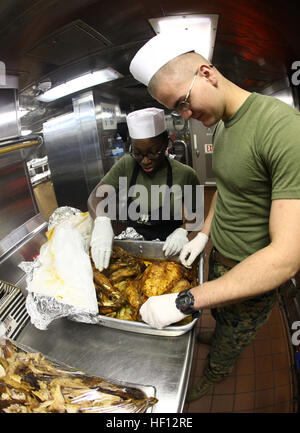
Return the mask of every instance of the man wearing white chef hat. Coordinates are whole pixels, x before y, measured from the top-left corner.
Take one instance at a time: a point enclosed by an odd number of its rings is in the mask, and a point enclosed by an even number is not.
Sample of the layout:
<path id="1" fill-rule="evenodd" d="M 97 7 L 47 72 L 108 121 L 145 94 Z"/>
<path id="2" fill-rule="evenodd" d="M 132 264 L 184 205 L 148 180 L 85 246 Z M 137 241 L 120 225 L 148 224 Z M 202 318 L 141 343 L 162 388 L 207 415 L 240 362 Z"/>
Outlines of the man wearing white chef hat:
<path id="1" fill-rule="evenodd" d="M 182 263 L 190 265 L 204 248 L 210 234 L 214 246 L 210 259 L 210 274 L 209 281 L 179 294 L 170 294 L 148 298 L 140 310 L 143 320 L 155 328 L 163 328 L 198 310 L 210 308 L 216 321 L 215 331 L 209 340 L 211 348 L 202 377 L 187 396 L 190 401 L 200 398 L 210 390 L 214 384 L 228 376 L 242 350 L 253 341 L 259 329 L 267 320 L 277 299 L 277 288 L 294 276 L 300 270 L 300 226 L 299 222 L 300 206 L 300 115 L 298 111 L 275 98 L 248 92 L 228 80 L 198 52 L 197 37 L 189 38 L 189 31 L 170 35 L 159 34 L 149 41 L 137 52 L 130 65 L 130 71 L 135 78 L 147 86 L 150 94 L 169 109 L 178 111 L 185 120 L 192 118 L 199 120 L 207 127 L 217 124 L 214 134 L 213 170 L 216 177 L 217 191 L 212 201 L 211 208 L 200 233 L 183 247 L 180 256 Z M 199 341 L 204 343 L 204 338 L 200 335 Z"/>
<path id="2" fill-rule="evenodd" d="M 132 214 L 130 211 L 133 205 L 133 192 L 127 199 L 127 208 L 128 212 L 127 225 L 133 228 L 147 240 L 159 239 L 165 241 L 163 248 L 166 256 L 177 255 L 188 241 L 186 226 L 183 220 L 182 209 L 184 197 L 174 194 L 170 200 L 170 214 L 165 214 L 167 194 L 160 197 L 161 203 L 154 202 L 152 190 L 153 185 L 166 186 L 170 189 L 175 185 L 180 187 L 180 191 L 184 192 L 184 187 L 190 185 L 194 203 L 196 202 L 196 186 L 200 184 L 194 170 L 190 167 L 174 159 L 169 159 L 166 152 L 169 141 L 165 120 L 164 110 L 156 108 L 147 108 L 132 112 L 127 117 L 128 130 L 132 141 L 132 151 L 120 159 L 102 179 L 92 192 L 88 201 L 88 206 L 91 216 L 95 219 L 91 242 L 91 252 L 94 263 L 100 271 L 108 267 L 111 253 L 114 235 L 110 217 L 103 215 L 103 210 L 99 205 L 101 201 L 99 191 L 109 184 L 118 193 L 120 189 L 120 179 L 126 179 L 128 193 L 131 189 L 139 191 L 143 188 L 139 202 L 140 212 Z M 180 215 L 176 216 L 174 210 L 179 203 L 180 209 Z"/>

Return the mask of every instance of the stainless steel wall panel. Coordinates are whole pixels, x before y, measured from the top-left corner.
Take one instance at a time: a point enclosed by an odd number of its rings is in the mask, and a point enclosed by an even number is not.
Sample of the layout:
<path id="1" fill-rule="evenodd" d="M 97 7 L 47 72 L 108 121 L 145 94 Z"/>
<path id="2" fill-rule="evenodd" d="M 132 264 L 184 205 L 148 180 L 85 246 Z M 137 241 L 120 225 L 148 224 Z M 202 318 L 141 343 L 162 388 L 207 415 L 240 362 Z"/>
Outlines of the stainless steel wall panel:
<path id="1" fill-rule="evenodd" d="M 20 136 L 21 129 L 17 111 L 18 104 L 17 101 L 17 90 L 9 88 L 0 88 L 0 140 L 2 140 Z"/>
<path id="2" fill-rule="evenodd" d="M 45 235 L 47 228 L 47 223 L 39 213 L 18 227 L 15 227 L 4 239 L 0 240 L 0 280 L 6 281 L 12 284 L 17 284 L 20 279 L 24 277 L 25 273 L 17 266 L 23 261 L 32 261 L 34 256 L 38 254 L 41 246 L 47 239 Z"/>
<path id="3" fill-rule="evenodd" d="M 83 204 L 82 198 L 87 195 L 84 173 L 82 169 L 81 158 L 77 134 L 77 121 L 73 112 L 50 120 L 43 125 L 43 131 L 46 150 L 48 157 L 48 163 L 50 168 L 52 180 L 58 204 L 58 206 L 72 206 L 81 209 Z"/>
<path id="4" fill-rule="evenodd" d="M 7 255 L 19 245 L 23 243 L 27 240 L 27 241 L 38 233 L 43 228 L 47 227 L 47 224 L 40 213 L 35 216 L 28 220 L 23 224 L 13 230 L 4 238 L 0 240 L 0 262 L 2 262 Z"/>
<path id="5" fill-rule="evenodd" d="M 27 169 L 27 166 L 23 156 L 22 150 L 17 150 L 0 156 L 0 240 L 7 236 L 10 232 L 38 213 L 37 206 L 33 194 Z"/>
<path id="6" fill-rule="evenodd" d="M 70 206 L 75 207 L 83 211 L 87 211 L 87 202 L 90 192 L 103 176 L 103 171 L 98 136 L 92 92 L 85 92 L 73 100 L 74 112 L 69 113 L 55 118 L 48 121 L 43 124 L 43 129 L 44 139 L 53 185 L 55 192 L 58 206 Z"/>
<path id="7" fill-rule="evenodd" d="M 34 256 L 40 253 L 40 247 L 44 244 L 47 239 L 45 235 L 47 228 L 47 223 L 41 226 L 39 231 L 31 236 L 25 239 L 12 250 L 0 259 L 0 280 L 8 282 L 12 284 L 19 285 L 19 281 L 25 278 L 26 273 L 17 266 L 22 262 L 25 261 L 32 261 Z"/>
<path id="8" fill-rule="evenodd" d="M 78 126 L 78 140 L 82 163 L 82 167 L 84 172 L 86 185 L 88 192 L 90 193 L 94 187 L 104 175 L 103 165 L 99 146 L 97 126 L 93 96 L 92 92 L 87 92 L 87 93 L 77 98 L 73 98 L 73 106 L 74 112 Z"/>

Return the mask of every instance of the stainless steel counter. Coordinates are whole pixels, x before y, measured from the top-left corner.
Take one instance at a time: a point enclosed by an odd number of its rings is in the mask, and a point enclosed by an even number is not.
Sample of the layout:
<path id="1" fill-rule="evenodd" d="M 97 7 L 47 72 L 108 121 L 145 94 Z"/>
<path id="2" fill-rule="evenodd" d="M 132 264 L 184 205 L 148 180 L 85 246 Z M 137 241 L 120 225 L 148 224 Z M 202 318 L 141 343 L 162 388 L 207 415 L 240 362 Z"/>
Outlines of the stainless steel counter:
<path id="1" fill-rule="evenodd" d="M 101 326 L 78 323 L 65 319 L 61 319 L 52 323 L 47 331 L 39 330 L 29 323 L 18 337 L 17 341 L 69 365 L 101 377 L 120 380 L 145 385 L 153 385 L 156 389 L 156 396 L 159 401 L 152 409 L 153 413 L 171 413 L 182 412 L 189 378 L 194 345 L 194 329 L 181 336 L 175 337 L 163 337 L 138 334 L 106 328 Z"/>
<path id="2" fill-rule="evenodd" d="M 126 381 L 138 384 L 155 386 L 156 396 L 159 401 L 151 410 L 155 413 L 172 413 L 181 412 L 183 408 L 192 360 L 194 344 L 194 328 L 186 333 L 177 337 L 146 335 L 95 325 L 73 322 L 67 319 L 61 319 L 52 322 L 46 331 L 39 330 L 30 323 L 26 325 L 17 338 L 17 342 L 24 344 L 56 360 L 92 374 L 108 379 Z M 46 239 L 45 234 L 46 224 L 40 224 L 40 219 L 37 215 L 33 231 L 25 236 L 21 233 L 19 242 L 11 242 L 0 257 L 0 279 L 10 282 L 20 288 L 25 296 L 26 288 L 25 273 L 17 266 L 21 261 L 32 260 L 33 256 L 39 252 L 40 247 Z"/>

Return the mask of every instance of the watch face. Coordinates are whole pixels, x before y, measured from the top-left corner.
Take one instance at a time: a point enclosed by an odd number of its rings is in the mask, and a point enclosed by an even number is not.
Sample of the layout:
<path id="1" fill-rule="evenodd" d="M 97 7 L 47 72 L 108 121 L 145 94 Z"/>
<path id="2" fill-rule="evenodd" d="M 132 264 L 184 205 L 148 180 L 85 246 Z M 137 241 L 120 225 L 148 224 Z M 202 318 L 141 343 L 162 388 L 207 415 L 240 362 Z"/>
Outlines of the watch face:
<path id="1" fill-rule="evenodd" d="M 179 293 L 176 299 L 176 306 L 183 314 L 187 314 L 187 315 L 191 314 L 195 312 L 194 307 L 194 296 L 190 293 L 189 289 L 188 289 L 184 291 L 180 293 Z"/>

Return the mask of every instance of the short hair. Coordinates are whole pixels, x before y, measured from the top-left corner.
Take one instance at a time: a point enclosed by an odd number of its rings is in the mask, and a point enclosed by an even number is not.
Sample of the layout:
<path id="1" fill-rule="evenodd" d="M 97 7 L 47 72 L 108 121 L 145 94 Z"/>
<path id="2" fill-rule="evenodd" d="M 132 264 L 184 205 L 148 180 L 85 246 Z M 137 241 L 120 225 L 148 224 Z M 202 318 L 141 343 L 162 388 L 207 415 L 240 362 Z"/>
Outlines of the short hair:
<path id="1" fill-rule="evenodd" d="M 193 51 L 186 53 L 182 54 L 169 61 L 156 72 L 150 81 L 148 87 L 148 91 L 151 96 L 155 98 L 155 96 L 158 86 L 164 78 L 172 79 L 176 82 L 180 82 L 185 79 L 195 74 L 195 67 L 200 63 L 210 65 L 210 62 L 201 55 Z"/>

